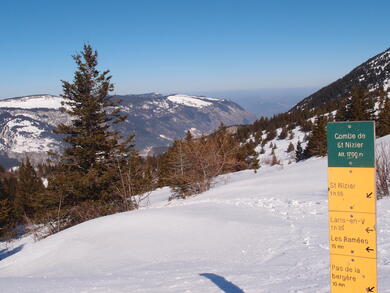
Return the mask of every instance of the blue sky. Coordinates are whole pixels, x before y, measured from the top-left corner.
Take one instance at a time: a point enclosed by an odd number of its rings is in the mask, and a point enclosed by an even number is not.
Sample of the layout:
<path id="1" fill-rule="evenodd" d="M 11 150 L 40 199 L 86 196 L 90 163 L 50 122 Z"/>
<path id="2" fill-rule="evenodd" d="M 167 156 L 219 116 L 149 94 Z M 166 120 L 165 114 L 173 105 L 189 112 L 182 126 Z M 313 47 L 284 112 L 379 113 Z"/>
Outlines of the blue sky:
<path id="1" fill-rule="evenodd" d="M 301 1 L 197 0 L 165 1 L 161 0 L 115 1 L 81 0 L 77 1 L 1 0 L 0 8 L 0 97 L 7 97 L 41 93 L 61 94 L 61 80 L 71 80 L 75 66 L 71 56 L 81 50 L 83 43 L 90 42 L 99 52 L 101 69 L 111 69 L 117 94 L 135 93 L 156 91 L 165 93 L 240 90 L 250 90 L 262 88 L 312 88 L 323 86 L 345 74 L 360 63 L 390 47 L 389 33 L 390 21 L 390 1 L 312 1 Z"/>

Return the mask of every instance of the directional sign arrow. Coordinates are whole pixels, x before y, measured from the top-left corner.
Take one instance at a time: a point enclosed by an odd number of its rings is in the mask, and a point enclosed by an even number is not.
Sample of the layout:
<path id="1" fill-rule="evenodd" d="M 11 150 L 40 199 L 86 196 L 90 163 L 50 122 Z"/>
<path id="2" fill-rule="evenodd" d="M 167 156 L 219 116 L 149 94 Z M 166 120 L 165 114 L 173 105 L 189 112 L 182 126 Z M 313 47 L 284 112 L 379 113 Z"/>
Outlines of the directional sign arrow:
<path id="1" fill-rule="evenodd" d="M 371 198 L 372 192 L 368 193 L 366 193 L 366 198 Z"/>
<path id="2" fill-rule="evenodd" d="M 368 252 L 374 251 L 374 249 L 372 249 L 369 247 L 367 247 L 366 250 Z"/>
<path id="3" fill-rule="evenodd" d="M 365 230 L 367 233 L 373 232 L 374 230 L 369 228 L 368 226 Z"/>
<path id="4" fill-rule="evenodd" d="M 367 289 L 366 287 L 366 292 L 374 292 L 373 289 L 374 291 L 375 287 L 368 287 Z"/>

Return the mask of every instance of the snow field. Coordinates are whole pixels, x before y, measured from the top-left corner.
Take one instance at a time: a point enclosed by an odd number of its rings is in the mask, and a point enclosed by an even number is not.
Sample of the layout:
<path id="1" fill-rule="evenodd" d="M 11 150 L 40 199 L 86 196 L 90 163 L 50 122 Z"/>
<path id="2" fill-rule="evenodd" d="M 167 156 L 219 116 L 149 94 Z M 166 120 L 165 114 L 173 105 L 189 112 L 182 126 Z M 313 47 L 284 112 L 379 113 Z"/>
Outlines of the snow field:
<path id="1" fill-rule="evenodd" d="M 251 171 L 243 171 L 219 177 L 215 187 L 200 195 L 185 200 L 165 201 L 170 196 L 168 187 L 152 192 L 149 206 L 136 211 L 99 218 L 73 227 L 35 243 L 28 237 L 9 244 L 8 250 L 0 248 L 0 258 L 5 257 L 0 263 L 0 292 L 73 292 L 198 293 L 234 293 L 238 292 L 255 293 L 262 292 L 285 293 L 329 293 L 329 267 L 327 189 L 327 158 L 317 158 L 286 166 L 262 167 L 256 174 Z M 378 246 L 379 284 L 380 292 L 390 292 L 390 230 L 390 199 L 383 199 L 378 202 Z M 6 257 L 12 250 L 17 253 Z"/>
<path id="2" fill-rule="evenodd" d="M 276 145 L 276 149 L 274 149 L 275 156 L 279 160 L 281 165 L 286 165 L 295 162 L 295 152 L 298 142 L 301 141 L 301 145 L 303 149 L 306 147 L 307 142 L 302 142 L 305 136 L 304 132 L 300 131 L 300 127 L 297 127 L 291 130 L 294 135 L 292 139 L 277 139 L 283 129 L 279 128 L 276 130 L 277 134 L 276 138 L 272 139 L 264 145 L 265 154 L 260 154 L 261 147 L 263 146 L 259 145 L 255 149 L 258 154 L 258 158 L 261 166 L 270 165 L 272 158 L 272 151 L 271 144 L 272 146 Z M 293 152 L 287 153 L 287 149 L 291 141 L 293 144 L 295 149 Z M 263 140 L 268 135 L 265 132 L 262 136 Z"/>

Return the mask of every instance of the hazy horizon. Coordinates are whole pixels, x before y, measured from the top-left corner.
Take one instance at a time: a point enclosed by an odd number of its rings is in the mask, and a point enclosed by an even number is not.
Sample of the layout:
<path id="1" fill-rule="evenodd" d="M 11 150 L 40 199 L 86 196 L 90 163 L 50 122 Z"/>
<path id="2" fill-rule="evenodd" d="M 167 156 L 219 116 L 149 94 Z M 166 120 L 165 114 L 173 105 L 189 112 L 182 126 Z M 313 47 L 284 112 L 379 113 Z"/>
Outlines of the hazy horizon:
<path id="1" fill-rule="evenodd" d="M 70 1 L 2 1 L 0 12 L 0 31 L 3 41 L 0 47 L 0 97 L 12 97 L 38 93 L 61 93 L 61 80 L 71 81 L 76 68 L 71 56 L 81 51 L 84 43 L 89 43 L 99 52 L 99 70 L 111 69 L 116 93 L 163 92 L 202 92 L 292 88 L 318 88 L 330 83 L 346 74 L 356 66 L 388 48 L 387 29 L 390 23 L 387 13 L 390 7 L 390 1 L 377 1 L 375 5 L 366 1 L 329 1 L 325 3 L 309 1 L 247 1 L 243 2 L 230 0 L 199 1 L 115 1 L 109 5 L 103 0 Z"/>

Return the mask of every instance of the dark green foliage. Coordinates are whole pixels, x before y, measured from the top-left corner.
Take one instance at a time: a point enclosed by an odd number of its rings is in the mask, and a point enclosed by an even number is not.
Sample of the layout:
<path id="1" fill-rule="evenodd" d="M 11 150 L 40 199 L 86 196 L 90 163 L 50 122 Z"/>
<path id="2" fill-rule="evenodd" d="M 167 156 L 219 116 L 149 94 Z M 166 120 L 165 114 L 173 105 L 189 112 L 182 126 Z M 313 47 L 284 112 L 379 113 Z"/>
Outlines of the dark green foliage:
<path id="1" fill-rule="evenodd" d="M 8 225 L 11 217 L 12 211 L 12 206 L 9 199 L 5 198 L 6 199 L 0 199 L 0 236 L 1 236 L 3 231 L 5 231 L 5 227 Z"/>
<path id="2" fill-rule="evenodd" d="M 128 146 L 119 142 L 120 138 L 117 132 L 111 130 L 112 124 L 116 124 L 122 122 L 126 117 L 120 114 L 119 100 L 115 100 L 109 94 L 113 89 L 113 85 L 111 82 L 111 76 L 108 76 L 109 71 L 105 71 L 101 73 L 96 69 L 97 63 L 97 52 L 92 50 L 91 45 L 85 45 L 82 53 L 73 57 L 77 65 L 78 69 L 75 73 L 73 84 L 63 80 L 63 92 L 62 96 L 65 100 L 68 107 L 66 111 L 73 119 L 70 125 L 59 124 L 56 133 L 65 135 L 64 140 L 68 145 L 61 159 L 61 163 L 68 169 L 78 171 L 85 174 L 92 168 L 105 168 L 106 164 L 115 165 L 116 160 L 122 160 Z"/>
<path id="3" fill-rule="evenodd" d="M 286 152 L 289 153 L 295 150 L 294 146 L 292 142 L 291 141 L 288 147 Z"/>
<path id="4" fill-rule="evenodd" d="M 301 121 L 300 126 L 301 124 L 301 131 L 305 132 L 309 132 L 312 131 L 313 127 L 313 123 L 309 120 L 303 120 L 305 121 Z"/>
<path id="5" fill-rule="evenodd" d="M 273 129 L 270 129 L 267 135 L 267 140 L 269 141 L 273 139 L 277 136 L 277 133 L 275 128 L 271 128 Z"/>
<path id="6" fill-rule="evenodd" d="M 16 184 L 16 179 L 14 174 L 6 171 L 4 169 L 1 165 L 0 168 L 0 239 L 8 238 L 14 236 L 13 228 L 19 223 L 20 223 L 20 219 L 16 218 L 14 210 L 14 204 Z"/>
<path id="7" fill-rule="evenodd" d="M 14 202 L 15 216 L 19 219 L 32 218 L 39 208 L 43 197 L 44 199 L 45 188 L 41 180 L 38 176 L 34 168 L 27 157 L 22 163 L 18 170 L 18 177 L 17 182 L 16 193 Z"/>
<path id="8" fill-rule="evenodd" d="M 49 179 L 48 194 L 45 204 L 51 214 L 43 216 L 43 219 L 56 217 L 58 226 L 66 227 L 78 222 L 80 218 L 78 214 L 85 215 L 84 220 L 118 211 L 126 210 L 123 190 L 130 187 L 123 182 L 122 174 L 128 174 L 130 166 L 130 161 L 138 160 L 138 155 L 133 151 L 132 136 L 124 140 L 117 132 L 112 130 L 113 125 L 124 121 L 126 117 L 120 114 L 120 101 L 109 95 L 113 88 L 109 71 L 100 72 L 97 68 L 97 52 L 89 45 L 84 45 L 84 49 L 80 54 L 73 57 L 77 66 L 73 82 L 62 81 L 63 85 L 63 97 L 67 106 L 65 111 L 72 117 L 72 124 L 59 124 L 55 132 L 63 135 L 66 147 L 62 155 L 57 156 L 58 163 Z M 94 212 L 88 211 L 94 206 Z M 96 208 L 97 204 L 101 208 Z"/>
<path id="9" fill-rule="evenodd" d="M 347 102 L 350 102 L 348 101 L 350 100 L 346 101 L 341 105 L 339 109 L 338 108 L 335 116 L 335 121 L 345 121 L 346 119 L 347 106 Z"/>
<path id="10" fill-rule="evenodd" d="M 250 134 L 250 130 L 248 126 L 240 126 L 242 127 L 238 127 L 236 135 L 235 135 L 237 139 L 241 142 L 244 142 L 248 138 Z"/>
<path id="11" fill-rule="evenodd" d="M 109 71 L 100 72 L 96 69 L 97 65 L 97 52 L 92 49 L 90 45 L 85 45 L 82 53 L 73 57 L 77 65 L 73 83 L 63 81 L 63 97 L 68 108 L 67 112 L 73 119 L 70 125 L 60 124 L 55 132 L 64 135 L 64 140 L 68 145 L 60 159 L 60 169 L 69 178 L 67 187 L 63 186 L 63 190 L 57 192 L 65 192 L 68 204 L 76 204 L 80 201 L 89 200 L 98 200 L 109 201 L 113 192 L 112 185 L 117 179 L 117 173 L 112 171 L 116 169 L 118 164 L 122 165 L 127 160 L 131 146 L 130 140 L 126 140 L 124 144 L 120 142 L 121 138 L 110 126 L 121 122 L 126 118 L 120 114 L 119 101 L 115 100 L 109 94 L 113 89 L 110 76 L 108 76 Z M 56 178 L 52 178 L 52 188 L 56 189 L 60 184 L 55 184 Z"/>
<path id="12" fill-rule="evenodd" d="M 254 136 L 255 140 L 255 144 L 258 145 L 260 144 L 262 140 L 262 136 L 261 132 L 256 132 Z"/>
<path id="13" fill-rule="evenodd" d="M 255 149 L 257 146 L 257 144 L 251 140 L 250 141 L 244 144 L 243 144 L 239 147 L 236 155 L 237 161 L 236 171 L 247 169 L 252 169 L 256 171 L 256 170 L 260 168 L 260 166 L 259 161 L 257 157 L 257 151 L 256 153 Z"/>
<path id="14" fill-rule="evenodd" d="M 389 94 L 383 91 L 380 94 L 380 112 L 377 118 L 376 125 L 376 134 L 379 136 L 384 136 L 390 134 L 390 100 L 387 95 Z"/>
<path id="15" fill-rule="evenodd" d="M 327 121 L 323 116 L 319 116 L 316 120 L 313 131 L 310 135 L 309 138 L 307 146 L 304 152 L 304 157 L 307 158 L 314 156 L 326 156 L 327 154 L 327 146 L 326 125 Z"/>
<path id="16" fill-rule="evenodd" d="M 298 162 L 304 159 L 304 153 L 301 143 L 301 141 L 298 141 L 297 146 L 295 153 L 296 162 Z"/>
<path id="17" fill-rule="evenodd" d="M 347 104 L 345 108 L 345 112 L 341 111 L 341 114 L 344 114 L 344 121 L 365 121 L 372 120 L 373 118 L 374 104 L 371 96 L 367 90 L 363 88 L 359 87 L 354 87 L 351 94 L 351 99 Z"/>

